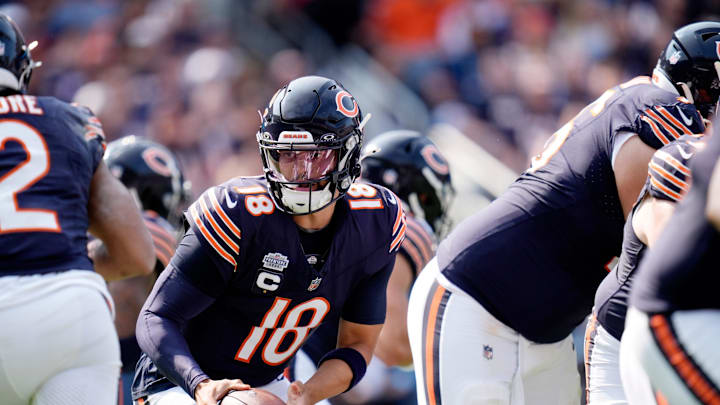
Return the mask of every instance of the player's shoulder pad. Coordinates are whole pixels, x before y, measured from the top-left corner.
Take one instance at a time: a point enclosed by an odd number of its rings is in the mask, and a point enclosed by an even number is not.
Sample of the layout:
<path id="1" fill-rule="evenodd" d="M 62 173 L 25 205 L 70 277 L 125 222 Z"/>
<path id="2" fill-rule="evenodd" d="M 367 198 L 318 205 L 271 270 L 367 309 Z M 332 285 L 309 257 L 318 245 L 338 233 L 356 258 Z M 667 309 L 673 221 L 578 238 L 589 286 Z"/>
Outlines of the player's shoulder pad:
<path id="1" fill-rule="evenodd" d="M 703 136 L 685 135 L 656 151 L 648 165 L 649 193 L 656 198 L 678 202 L 690 187 L 691 172 L 689 168 L 689 162 L 698 151 L 704 148 L 705 140 Z"/>
<path id="2" fill-rule="evenodd" d="M 432 258 L 436 249 L 437 242 L 433 232 L 429 225 L 422 219 L 416 218 L 411 215 L 406 216 L 407 229 L 404 240 L 400 248 L 400 252 L 408 258 L 415 274 L 417 274 Z"/>
<path id="3" fill-rule="evenodd" d="M 152 237 L 153 242 L 157 259 L 162 265 L 163 268 L 167 266 L 171 257 L 174 255 L 177 244 L 176 234 L 175 230 L 169 222 L 153 211 L 147 210 L 143 212 L 144 222 Z"/>
<path id="4" fill-rule="evenodd" d="M 60 122 L 85 144 L 92 161 L 93 169 L 95 169 L 102 159 L 106 148 L 106 141 L 104 131 L 100 121 L 89 108 L 75 103 L 67 103 L 52 97 L 38 97 L 39 104 L 44 110 L 46 115 L 52 116 L 57 122 Z"/>
<path id="5" fill-rule="evenodd" d="M 392 191 L 379 185 L 359 182 L 352 184 L 346 195 L 346 199 L 350 211 L 356 215 L 363 217 L 363 223 L 367 223 L 371 228 L 367 232 L 379 232 L 378 240 L 389 240 L 388 252 L 392 253 L 397 252 L 404 239 L 407 228 L 406 220 L 401 201 Z"/>
<path id="6" fill-rule="evenodd" d="M 638 134 L 643 142 L 652 147 L 658 149 L 676 140 L 684 135 L 701 134 L 705 131 L 705 126 L 701 116 L 694 105 L 685 98 L 664 90 L 658 89 L 663 96 L 650 101 L 640 113 L 638 119 Z"/>

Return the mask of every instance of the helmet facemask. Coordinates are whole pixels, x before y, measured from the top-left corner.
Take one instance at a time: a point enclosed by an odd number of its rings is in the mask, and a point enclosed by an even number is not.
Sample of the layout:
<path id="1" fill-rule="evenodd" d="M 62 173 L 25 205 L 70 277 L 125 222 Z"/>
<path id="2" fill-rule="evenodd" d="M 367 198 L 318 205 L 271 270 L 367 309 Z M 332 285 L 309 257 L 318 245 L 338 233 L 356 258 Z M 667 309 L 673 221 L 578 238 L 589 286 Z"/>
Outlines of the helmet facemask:
<path id="1" fill-rule="evenodd" d="M 358 159 L 360 147 L 360 132 L 356 130 L 341 138 L 331 132 L 318 136 L 302 130 L 282 131 L 274 137 L 264 125 L 257 137 L 266 178 L 270 187 L 271 196 L 280 210 L 293 215 L 303 215 L 319 211 L 343 196 L 359 173 Z"/>

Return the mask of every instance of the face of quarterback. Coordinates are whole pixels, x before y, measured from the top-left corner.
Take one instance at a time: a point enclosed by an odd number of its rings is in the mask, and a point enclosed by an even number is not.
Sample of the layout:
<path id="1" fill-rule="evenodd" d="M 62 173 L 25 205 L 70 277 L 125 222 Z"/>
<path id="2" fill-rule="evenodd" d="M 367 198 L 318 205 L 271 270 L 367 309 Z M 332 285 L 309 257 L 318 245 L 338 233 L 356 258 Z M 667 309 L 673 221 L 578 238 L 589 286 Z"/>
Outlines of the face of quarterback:
<path id="1" fill-rule="evenodd" d="M 291 182 L 306 182 L 320 179 L 337 169 L 337 154 L 335 150 L 329 149 L 324 150 L 292 151 L 278 151 L 277 174 L 281 180 Z M 314 183 L 314 189 L 323 187 L 325 182 Z M 296 190 L 301 191 L 310 187 L 301 185 Z"/>

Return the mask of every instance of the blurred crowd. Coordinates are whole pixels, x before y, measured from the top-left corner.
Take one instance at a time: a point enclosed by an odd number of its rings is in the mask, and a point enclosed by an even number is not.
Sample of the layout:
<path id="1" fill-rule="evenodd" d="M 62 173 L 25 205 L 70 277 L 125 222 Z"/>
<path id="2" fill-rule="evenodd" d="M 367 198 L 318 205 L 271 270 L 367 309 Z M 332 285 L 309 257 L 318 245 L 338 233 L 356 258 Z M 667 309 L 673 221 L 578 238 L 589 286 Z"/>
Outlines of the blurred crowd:
<path id="1" fill-rule="evenodd" d="M 29 0 L 22 2 L 3 2 L 0 10 L 14 17 L 30 41 L 40 41 L 32 56 L 45 64 L 34 72 L 30 92 L 88 105 L 99 116 L 110 140 L 133 133 L 164 143 L 177 153 L 196 193 L 231 176 L 262 173 L 254 137 L 259 123 L 258 109 L 262 110 L 275 90 L 294 77 L 321 71 L 341 49 L 352 47 L 367 54 L 374 67 L 395 77 L 422 108 L 427 119 L 416 124 L 421 127 L 436 123 L 451 123 L 516 171 L 522 170 L 552 132 L 605 89 L 637 75 L 649 73 L 675 27 L 703 18 L 709 18 L 720 9 L 720 1 L 663 0 L 649 1 L 585 0 L 84 0 Z M 392 128 L 392 121 L 381 121 L 367 136 Z M 394 94 L 393 102 L 375 108 L 392 109 L 406 102 Z M 364 111 L 375 113 L 357 96 Z"/>

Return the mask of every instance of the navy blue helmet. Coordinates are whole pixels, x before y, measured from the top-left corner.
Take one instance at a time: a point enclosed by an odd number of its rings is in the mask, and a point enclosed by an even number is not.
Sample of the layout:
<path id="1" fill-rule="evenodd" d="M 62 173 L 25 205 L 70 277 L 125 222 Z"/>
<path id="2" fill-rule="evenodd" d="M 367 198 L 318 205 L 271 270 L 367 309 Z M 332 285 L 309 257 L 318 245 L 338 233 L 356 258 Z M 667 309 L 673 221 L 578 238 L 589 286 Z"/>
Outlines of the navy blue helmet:
<path id="1" fill-rule="evenodd" d="M 287 213 L 295 215 L 308 214 L 322 209 L 343 196 L 360 173 L 359 159 L 363 136 L 363 115 L 354 97 L 335 80 L 317 76 L 306 76 L 294 80 L 276 92 L 262 116 L 262 121 L 257 137 L 266 178 L 268 182 L 270 195 L 278 208 Z"/>

